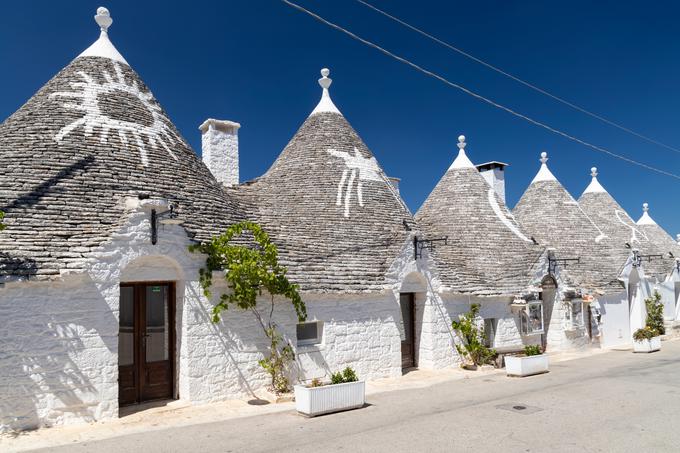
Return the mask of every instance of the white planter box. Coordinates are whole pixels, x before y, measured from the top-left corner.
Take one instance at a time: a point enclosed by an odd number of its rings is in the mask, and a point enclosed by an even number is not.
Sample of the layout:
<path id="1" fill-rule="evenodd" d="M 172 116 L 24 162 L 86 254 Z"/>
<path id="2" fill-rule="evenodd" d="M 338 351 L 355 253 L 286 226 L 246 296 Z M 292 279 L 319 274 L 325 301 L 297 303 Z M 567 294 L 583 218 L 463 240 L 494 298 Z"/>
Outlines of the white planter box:
<path id="1" fill-rule="evenodd" d="M 318 387 L 308 387 L 300 385 L 295 385 L 294 388 L 297 411 L 308 416 L 313 416 L 362 407 L 365 403 L 365 382 L 362 381 L 330 385 Z"/>
<path id="2" fill-rule="evenodd" d="M 647 353 L 661 350 L 661 336 L 655 336 L 651 340 L 633 341 L 633 352 L 642 352 Z"/>
<path id="3" fill-rule="evenodd" d="M 510 376 L 520 376 L 520 377 L 549 372 L 549 360 L 547 354 L 540 354 L 542 355 L 526 356 L 521 357 L 513 356 L 506 356 L 505 361 L 506 373 Z"/>

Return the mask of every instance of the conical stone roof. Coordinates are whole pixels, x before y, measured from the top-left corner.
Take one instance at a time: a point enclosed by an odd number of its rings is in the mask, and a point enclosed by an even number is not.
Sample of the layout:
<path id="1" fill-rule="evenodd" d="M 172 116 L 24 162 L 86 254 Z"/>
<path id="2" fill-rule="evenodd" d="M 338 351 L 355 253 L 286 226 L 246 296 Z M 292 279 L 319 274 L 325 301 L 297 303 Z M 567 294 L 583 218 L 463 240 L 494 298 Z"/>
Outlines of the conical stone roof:
<path id="1" fill-rule="evenodd" d="M 383 288 L 387 271 L 399 254 L 409 236 L 403 220 L 411 220 L 412 216 L 371 152 L 348 122 L 335 106 L 328 95 L 328 71 L 324 69 L 320 83 L 324 90 L 320 104 L 305 121 L 268 171 L 255 181 L 236 187 L 234 192 L 256 210 L 252 213 L 271 235 L 279 248 L 281 261 L 287 266 L 291 279 L 307 291 L 369 291 Z"/>
<path id="2" fill-rule="evenodd" d="M 619 253 L 613 252 L 607 241 L 607 236 L 588 216 L 547 167 L 547 153 L 542 153 L 541 168 L 513 210 L 516 219 L 524 229 L 542 244 L 555 248 L 557 259 L 580 258 L 580 263 L 568 263 L 565 271 L 572 283 L 586 289 L 605 291 L 618 290 L 621 286 L 617 279 L 626 259 Z"/>
<path id="3" fill-rule="evenodd" d="M 670 251 L 676 258 L 680 258 L 680 245 L 659 225 L 652 218 L 649 213 L 649 205 L 646 203 L 643 204 L 643 213 L 641 217 L 636 223 L 640 229 L 644 232 L 652 243 L 654 243 L 659 250 L 667 255 Z"/>
<path id="4" fill-rule="evenodd" d="M 87 51 L 62 70 L 43 87 L 21 108 L 0 125 L 0 162 L 4 163 L 0 177 L 0 210 L 5 211 L 7 228 L 0 236 L 0 277 L 26 277 L 47 278 L 59 275 L 61 270 L 82 270 L 90 253 L 110 238 L 125 222 L 125 197 L 147 196 L 167 200 L 177 205 L 177 211 L 187 231 L 198 239 L 207 239 L 240 217 L 236 203 L 230 199 L 179 133 L 141 79 L 126 63 L 111 53 L 112 46 L 102 26 L 102 37 Z"/>
<path id="5" fill-rule="evenodd" d="M 597 169 L 593 167 L 591 171 L 592 178 L 591 182 L 578 201 L 582 209 L 607 237 L 607 243 L 611 249 L 610 253 L 602 258 L 609 260 L 613 256 L 623 262 L 630 254 L 632 249 L 638 249 L 642 255 L 663 255 L 663 257 L 645 261 L 643 265 L 646 274 L 653 274 L 657 275 L 669 272 L 675 262 L 652 241 L 652 236 L 641 226 L 637 225 L 626 212 L 604 188 L 597 179 Z"/>
<path id="6" fill-rule="evenodd" d="M 416 215 L 417 222 L 427 237 L 448 237 L 448 243 L 437 247 L 433 252 L 440 274 L 441 281 L 453 291 L 486 296 L 522 294 L 530 284 L 533 270 L 545 248 L 535 244 L 522 230 L 502 200 L 484 179 L 465 154 L 465 139 L 462 135 L 459 139 L 459 155 L 435 187 Z"/>

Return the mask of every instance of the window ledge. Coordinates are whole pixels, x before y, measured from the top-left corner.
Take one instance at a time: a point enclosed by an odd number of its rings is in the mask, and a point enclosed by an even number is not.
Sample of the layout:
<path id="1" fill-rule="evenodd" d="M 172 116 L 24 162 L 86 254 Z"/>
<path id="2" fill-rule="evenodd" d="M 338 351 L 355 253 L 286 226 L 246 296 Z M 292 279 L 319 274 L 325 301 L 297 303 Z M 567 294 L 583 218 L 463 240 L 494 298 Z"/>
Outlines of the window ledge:
<path id="1" fill-rule="evenodd" d="M 323 344 L 309 344 L 305 345 L 298 345 L 297 348 L 297 353 L 299 354 L 303 354 L 315 352 L 320 352 L 322 349 Z"/>

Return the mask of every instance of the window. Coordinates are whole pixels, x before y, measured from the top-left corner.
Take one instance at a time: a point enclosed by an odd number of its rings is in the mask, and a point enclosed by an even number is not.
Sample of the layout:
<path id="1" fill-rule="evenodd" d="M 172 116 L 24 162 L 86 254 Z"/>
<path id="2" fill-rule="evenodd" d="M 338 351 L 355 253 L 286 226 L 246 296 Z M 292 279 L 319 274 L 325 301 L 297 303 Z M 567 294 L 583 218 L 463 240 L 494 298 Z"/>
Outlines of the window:
<path id="1" fill-rule="evenodd" d="M 497 324 L 497 320 L 494 318 L 484 319 L 484 345 L 488 347 L 493 347 L 496 332 Z"/>
<path id="2" fill-rule="evenodd" d="M 315 321 L 311 322 L 308 322 L 297 324 L 297 346 L 312 345 L 321 343 L 323 331 L 323 322 L 319 321 Z"/>
<path id="3" fill-rule="evenodd" d="M 520 313 L 520 320 L 522 333 L 526 335 L 535 334 L 539 334 L 544 332 L 543 317 L 543 306 L 542 302 L 538 301 L 536 302 L 529 302 L 526 306 Z"/>
<path id="4" fill-rule="evenodd" d="M 567 324 L 567 328 L 575 329 L 584 328 L 583 300 L 572 300 L 570 303 L 568 308 L 565 312 L 565 319 Z"/>

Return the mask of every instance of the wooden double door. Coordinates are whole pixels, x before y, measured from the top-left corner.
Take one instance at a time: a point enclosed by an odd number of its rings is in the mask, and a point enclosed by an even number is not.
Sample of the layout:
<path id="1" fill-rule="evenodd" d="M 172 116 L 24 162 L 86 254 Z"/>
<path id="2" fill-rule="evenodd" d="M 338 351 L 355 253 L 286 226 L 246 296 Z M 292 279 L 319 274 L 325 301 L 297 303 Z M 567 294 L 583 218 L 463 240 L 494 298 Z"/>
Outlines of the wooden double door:
<path id="1" fill-rule="evenodd" d="M 128 405 L 156 399 L 169 399 L 174 397 L 175 315 L 175 285 L 171 282 L 155 282 L 151 283 L 120 284 L 119 362 L 119 405 Z"/>

